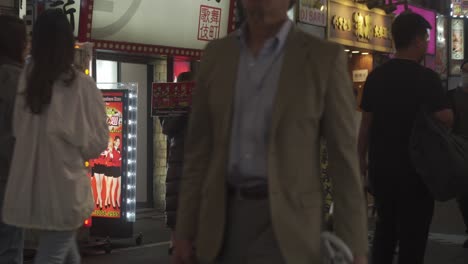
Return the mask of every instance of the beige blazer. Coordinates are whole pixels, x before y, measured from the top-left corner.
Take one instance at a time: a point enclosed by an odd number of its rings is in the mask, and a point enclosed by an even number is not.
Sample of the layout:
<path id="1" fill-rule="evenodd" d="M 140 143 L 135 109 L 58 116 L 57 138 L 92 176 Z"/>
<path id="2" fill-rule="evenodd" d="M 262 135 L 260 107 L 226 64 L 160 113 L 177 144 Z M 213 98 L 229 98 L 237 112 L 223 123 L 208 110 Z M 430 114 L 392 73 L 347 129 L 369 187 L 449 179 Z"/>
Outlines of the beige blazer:
<path id="1" fill-rule="evenodd" d="M 356 102 L 347 70 L 347 60 L 343 47 L 315 38 L 293 27 L 287 38 L 283 63 L 278 90 L 274 103 L 268 153 L 268 178 L 273 227 L 285 260 L 292 264 L 320 263 L 320 236 L 322 223 L 322 186 L 320 178 L 320 136 L 325 136 L 328 142 L 329 162 L 329 173 L 334 183 L 336 232 L 351 248 L 356 255 L 367 254 L 367 222 L 363 189 L 358 169 L 357 144 Z M 226 216 L 226 181 L 234 93 L 240 51 L 236 36 L 232 35 L 208 44 L 200 68 L 186 143 L 185 162 L 176 229 L 177 237 L 195 240 L 198 258 L 203 262 L 213 261 L 219 253 L 223 242 Z"/>

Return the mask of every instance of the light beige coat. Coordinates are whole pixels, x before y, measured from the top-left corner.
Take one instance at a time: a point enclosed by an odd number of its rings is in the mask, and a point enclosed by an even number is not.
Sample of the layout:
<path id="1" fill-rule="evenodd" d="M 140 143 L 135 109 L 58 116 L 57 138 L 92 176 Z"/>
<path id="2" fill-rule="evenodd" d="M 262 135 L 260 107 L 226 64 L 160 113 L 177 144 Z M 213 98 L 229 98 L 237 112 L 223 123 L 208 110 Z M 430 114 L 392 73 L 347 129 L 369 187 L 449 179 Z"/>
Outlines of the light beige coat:
<path id="1" fill-rule="evenodd" d="M 367 254 L 367 225 L 363 188 L 358 170 L 356 123 L 355 115 L 356 103 L 347 69 L 348 64 L 343 47 L 320 40 L 294 28 L 290 33 L 286 42 L 283 64 L 273 109 L 268 154 L 268 178 L 273 227 L 285 260 L 292 264 L 320 263 L 320 239 L 322 215 L 322 187 L 320 177 L 320 136 L 325 136 L 328 142 L 329 162 L 329 172 L 334 184 L 336 232 L 351 248 L 356 255 Z M 222 245 L 226 219 L 226 179 L 233 109 L 233 99 L 240 51 L 237 38 L 233 35 L 211 42 L 206 49 L 200 69 L 186 144 L 185 163 L 176 230 L 178 237 L 196 240 L 197 256 L 203 262 L 213 261 L 219 253 Z"/>
<path id="2" fill-rule="evenodd" d="M 7 185 L 3 209 L 3 221 L 8 224 L 26 228 L 59 231 L 68 231 L 76 229 L 82 225 L 85 219 L 90 217 L 93 207 L 93 200 L 90 183 L 85 166 L 85 161 L 98 156 L 107 146 L 109 130 L 106 121 L 105 108 L 101 93 L 92 79 L 82 73 L 76 72 L 76 78 L 71 85 L 65 87 L 63 81 L 58 81 L 54 84 L 52 100 L 48 108 L 40 115 L 32 114 L 26 105 L 24 92 L 26 88 L 25 74 L 20 78 L 14 113 L 13 131 L 16 141 L 14 153 Z"/>

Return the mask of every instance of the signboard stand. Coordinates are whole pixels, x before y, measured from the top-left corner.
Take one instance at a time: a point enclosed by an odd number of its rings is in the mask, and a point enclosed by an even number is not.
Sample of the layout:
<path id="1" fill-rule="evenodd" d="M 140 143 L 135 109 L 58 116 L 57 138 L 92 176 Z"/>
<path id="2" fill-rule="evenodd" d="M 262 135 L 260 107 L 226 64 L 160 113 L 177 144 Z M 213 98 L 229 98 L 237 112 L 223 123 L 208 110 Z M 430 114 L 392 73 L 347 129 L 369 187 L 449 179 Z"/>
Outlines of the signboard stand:
<path id="1" fill-rule="evenodd" d="M 132 238 L 134 234 L 133 225 L 135 221 L 136 199 L 137 138 L 137 104 L 138 100 L 137 83 L 116 83 L 114 84 L 98 84 L 99 88 L 105 87 L 110 89 L 101 89 L 106 107 L 107 121 L 109 128 L 109 141 L 108 148 L 102 152 L 100 157 L 89 161 L 88 165 L 95 207 L 92 217 L 90 236 L 104 239 L 87 246 L 103 246 L 106 253 L 111 253 L 111 238 L 121 239 L 126 238 Z M 139 234 L 136 238 L 137 246 L 142 243 L 143 235 Z"/>
<path id="2" fill-rule="evenodd" d="M 195 82 L 182 82 L 180 83 L 153 83 L 152 90 L 152 116 L 166 117 L 171 116 L 178 116 L 183 115 L 188 113 L 192 104 L 192 94 L 195 88 Z"/>

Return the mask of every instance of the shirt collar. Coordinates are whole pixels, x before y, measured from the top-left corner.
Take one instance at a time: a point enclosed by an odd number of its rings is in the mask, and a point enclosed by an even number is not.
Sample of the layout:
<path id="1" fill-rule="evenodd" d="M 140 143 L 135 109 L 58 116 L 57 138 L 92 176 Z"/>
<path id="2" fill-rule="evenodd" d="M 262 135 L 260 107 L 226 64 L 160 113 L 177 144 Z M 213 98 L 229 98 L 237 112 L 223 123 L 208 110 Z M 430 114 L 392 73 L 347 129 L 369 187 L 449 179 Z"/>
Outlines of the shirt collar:
<path id="1" fill-rule="evenodd" d="M 272 41 L 278 43 L 277 48 L 279 50 L 281 50 L 284 46 L 286 42 L 288 35 L 290 31 L 293 26 L 293 22 L 289 19 L 287 19 L 283 24 L 280 29 L 274 37 L 268 40 L 267 39 L 267 43 Z M 240 42 L 244 45 L 246 45 L 247 29 L 247 24 L 246 22 L 238 29 L 237 36 Z"/>

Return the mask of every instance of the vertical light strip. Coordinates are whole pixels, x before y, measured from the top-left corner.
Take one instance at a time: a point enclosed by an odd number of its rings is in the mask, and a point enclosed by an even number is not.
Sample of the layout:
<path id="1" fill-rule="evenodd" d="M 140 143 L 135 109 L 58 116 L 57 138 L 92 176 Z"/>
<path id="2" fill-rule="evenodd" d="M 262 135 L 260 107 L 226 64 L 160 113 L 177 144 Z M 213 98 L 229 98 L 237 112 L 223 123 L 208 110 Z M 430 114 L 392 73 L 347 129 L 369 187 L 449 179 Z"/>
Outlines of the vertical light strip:
<path id="1" fill-rule="evenodd" d="M 134 83 L 127 84 L 128 93 L 128 97 L 127 134 L 127 179 L 126 214 L 126 218 L 128 222 L 135 222 L 136 218 L 136 184 L 137 162 L 137 129 L 138 107 L 137 108 L 138 100 L 138 85 Z"/>

